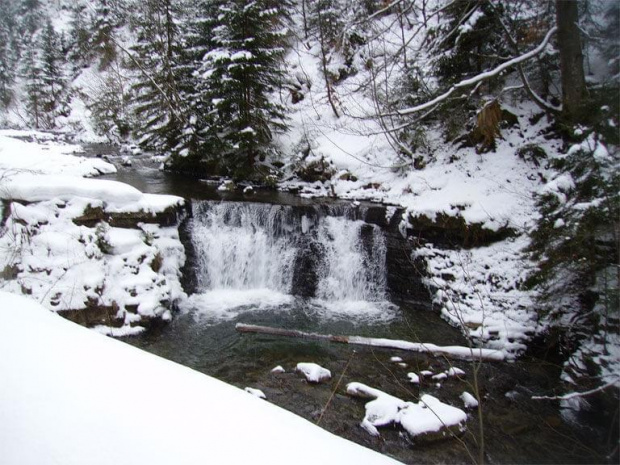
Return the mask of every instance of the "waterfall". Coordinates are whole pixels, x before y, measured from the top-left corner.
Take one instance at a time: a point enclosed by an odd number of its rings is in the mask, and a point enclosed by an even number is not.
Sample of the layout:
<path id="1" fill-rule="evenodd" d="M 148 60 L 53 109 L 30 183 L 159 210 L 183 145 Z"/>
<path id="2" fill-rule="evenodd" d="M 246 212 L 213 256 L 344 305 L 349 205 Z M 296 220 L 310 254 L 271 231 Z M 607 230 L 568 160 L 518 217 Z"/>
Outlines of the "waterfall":
<path id="1" fill-rule="evenodd" d="M 296 247 L 291 238 L 289 213 L 286 207 L 276 205 L 224 202 L 219 203 L 201 202 L 194 204 L 191 232 L 192 242 L 198 262 L 197 278 L 199 291 L 222 289 L 246 290 L 264 288 L 286 293 L 290 293 L 296 252 Z"/>
<path id="2" fill-rule="evenodd" d="M 313 298 L 314 305 L 337 313 L 347 308 L 347 303 L 355 303 L 355 309 L 368 308 L 363 303 L 386 303 L 386 241 L 380 228 L 357 219 L 340 206 L 339 216 L 332 216 L 335 212 L 331 208 L 325 216 L 325 209 L 253 203 L 200 201 L 192 203 L 193 213 L 189 228 L 194 256 L 197 290 L 202 295 L 199 306 L 211 309 L 221 304 L 229 309 L 238 306 L 252 307 L 268 301 L 267 306 L 290 303 L 294 296 Z"/>
<path id="3" fill-rule="evenodd" d="M 324 217 L 319 225 L 317 241 L 324 246 L 326 253 L 324 266 L 319 270 L 319 281 L 317 297 L 329 301 L 369 301 L 373 302 L 385 300 L 386 272 L 385 262 L 386 254 L 386 244 L 381 230 L 377 226 L 368 225 L 361 221 L 354 221 L 341 217 Z"/>

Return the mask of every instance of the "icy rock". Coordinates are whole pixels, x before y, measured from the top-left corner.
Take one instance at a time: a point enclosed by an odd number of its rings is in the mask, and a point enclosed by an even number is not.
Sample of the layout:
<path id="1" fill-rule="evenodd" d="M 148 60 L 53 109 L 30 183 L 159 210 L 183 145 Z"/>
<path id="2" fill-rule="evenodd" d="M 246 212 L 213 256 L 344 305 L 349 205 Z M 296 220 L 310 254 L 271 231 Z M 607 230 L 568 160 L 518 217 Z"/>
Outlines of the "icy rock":
<path id="1" fill-rule="evenodd" d="M 232 180 L 224 180 L 220 185 L 217 190 L 220 191 L 232 191 L 235 189 L 235 185 Z"/>
<path id="2" fill-rule="evenodd" d="M 390 358 L 390 362 L 397 363 L 401 362 L 404 360 L 400 357 L 395 356 Z"/>
<path id="3" fill-rule="evenodd" d="M 285 371 L 285 369 L 281 366 L 279 365 L 275 367 L 271 370 L 271 373 L 276 373 L 274 374 L 280 373 L 284 373 Z"/>
<path id="4" fill-rule="evenodd" d="M 267 400 L 265 395 L 261 390 L 249 387 L 247 387 L 243 390 L 246 392 L 258 398 Z"/>
<path id="5" fill-rule="evenodd" d="M 246 194 L 253 194 L 254 192 L 254 188 L 251 186 L 247 186 L 243 189 L 243 193 Z"/>
<path id="6" fill-rule="evenodd" d="M 308 382 L 316 383 L 320 383 L 324 381 L 328 381 L 331 377 L 331 372 L 317 364 L 313 363 L 298 363 L 296 367 L 296 371 L 303 373 L 306 378 Z"/>
<path id="7" fill-rule="evenodd" d="M 131 167 L 132 165 L 132 160 L 127 156 L 123 156 L 121 160 L 121 164 L 126 167 Z"/>
<path id="8" fill-rule="evenodd" d="M 450 377 L 460 376 L 464 376 L 466 374 L 465 371 L 459 368 L 455 367 L 452 367 L 446 371 L 445 374 Z"/>
<path id="9" fill-rule="evenodd" d="M 415 384 L 419 384 L 420 380 L 420 377 L 416 374 L 412 372 L 407 374 L 410 383 Z"/>
<path id="10" fill-rule="evenodd" d="M 465 408 L 474 408 L 478 407 L 478 402 L 476 398 L 468 392 L 464 391 L 461 395 L 460 397 L 463 401 Z"/>
<path id="11" fill-rule="evenodd" d="M 420 372 L 420 374 L 421 376 L 426 377 L 433 376 L 434 373 L 432 371 L 428 370 L 424 370 Z"/>
<path id="12" fill-rule="evenodd" d="M 392 424 L 400 424 L 411 437 L 423 438 L 427 440 L 433 440 L 448 437 L 453 433 L 463 431 L 467 415 L 464 411 L 441 402 L 435 397 L 428 395 L 423 395 L 418 403 L 408 402 L 363 384 L 354 382 L 347 385 L 347 393 L 352 396 L 372 400 L 365 405 L 366 413 L 361 425 L 366 431 L 375 436 L 381 435 L 376 427 L 386 426 Z"/>

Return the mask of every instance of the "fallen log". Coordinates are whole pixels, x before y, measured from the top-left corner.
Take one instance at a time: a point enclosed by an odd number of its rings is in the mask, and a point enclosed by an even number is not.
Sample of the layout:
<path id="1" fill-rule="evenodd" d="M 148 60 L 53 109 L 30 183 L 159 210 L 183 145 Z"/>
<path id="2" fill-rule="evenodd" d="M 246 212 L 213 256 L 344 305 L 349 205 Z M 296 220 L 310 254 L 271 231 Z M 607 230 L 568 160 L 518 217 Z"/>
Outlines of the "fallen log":
<path id="1" fill-rule="evenodd" d="M 426 343 L 416 343 L 407 341 L 378 338 L 372 338 L 357 336 L 343 336 L 313 333 L 295 330 L 237 323 L 236 330 L 242 333 L 254 333 L 290 337 L 324 340 L 334 342 L 396 349 L 430 354 L 436 356 L 443 356 L 447 358 L 474 361 L 503 361 L 505 358 L 505 353 L 497 350 L 459 346 L 438 346 L 434 344 Z"/>

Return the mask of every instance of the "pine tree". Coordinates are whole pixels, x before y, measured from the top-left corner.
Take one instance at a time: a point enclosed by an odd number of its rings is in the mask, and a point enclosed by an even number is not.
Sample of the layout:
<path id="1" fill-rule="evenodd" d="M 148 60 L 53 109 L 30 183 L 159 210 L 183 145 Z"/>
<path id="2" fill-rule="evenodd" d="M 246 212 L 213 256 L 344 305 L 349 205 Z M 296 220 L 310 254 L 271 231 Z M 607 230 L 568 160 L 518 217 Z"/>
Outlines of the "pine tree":
<path id="1" fill-rule="evenodd" d="M 90 44 L 93 50 L 100 57 L 99 70 L 105 70 L 117 57 L 117 50 L 115 42 L 115 30 L 118 25 L 118 17 L 114 13 L 112 7 L 111 0 L 97 0 L 95 4 L 94 11 L 92 18 L 92 35 Z"/>
<path id="2" fill-rule="evenodd" d="M 136 133 L 145 147 L 169 152 L 177 147 L 179 137 L 185 116 L 183 112 L 183 103 L 179 93 L 177 72 L 180 68 L 182 50 L 179 44 L 179 20 L 180 12 L 171 0 L 149 0 L 142 4 L 136 23 L 139 43 L 132 49 L 138 56 L 139 67 L 136 71 L 140 77 L 139 83 L 134 86 L 136 115 L 142 123 Z"/>
<path id="3" fill-rule="evenodd" d="M 14 76 L 15 59 L 14 50 L 12 50 L 12 38 L 15 32 L 15 24 L 13 11 L 11 3 L 7 0 L 0 0 L 0 108 L 5 108 L 13 101 L 13 91 L 12 86 L 14 82 L 15 74 Z"/>
<path id="4" fill-rule="evenodd" d="M 68 112 L 67 103 L 68 105 L 67 84 L 63 68 L 65 62 L 65 58 L 62 52 L 61 42 L 59 37 L 49 20 L 42 32 L 40 41 L 41 53 L 41 77 L 43 85 L 42 90 L 42 110 L 44 114 L 47 126 L 53 128 L 56 124 L 56 118 L 61 115 L 66 115 Z"/>
<path id="5" fill-rule="evenodd" d="M 26 99 L 26 110 L 31 122 L 35 128 L 39 128 L 43 127 L 44 121 L 44 114 L 43 112 L 44 98 L 43 92 L 44 84 L 39 50 L 36 41 L 26 46 L 22 62 L 23 64 L 23 76 L 25 81 Z"/>
<path id="6" fill-rule="evenodd" d="M 69 39 L 71 45 L 69 53 L 69 58 L 73 66 L 74 71 L 80 67 L 87 64 L 92 56 L 91 43 L 91 33 L 89 29 L 88 20 L 86 12 L 86 8 L 84 5 L 76 4 L 71 9 L 70 35 Z"/>
<path id="7" fill-rule="evenodd" d="M 214 48 L 205 55 L 199 72 L 203 91 L 201 98 L 209 108 L 208 115 L 208 125 L 205 137 L 217 143 L 209 155 L 213 158 L 218 158 L 238 176 L 246 176 L 254 170 L 256 159 L 265 157 L 269 151 L 274 132 L 286 130 L 284 107 L 269 98 L 271 92 L 280 87 L 284 78 L 282 59 L 285 52 L 286 34 L 284 23 L 287 12 L 282 4 L 261 0 L 253 1 L 221 0 L 216 2 L 219 10 L 212 38 Z"/>

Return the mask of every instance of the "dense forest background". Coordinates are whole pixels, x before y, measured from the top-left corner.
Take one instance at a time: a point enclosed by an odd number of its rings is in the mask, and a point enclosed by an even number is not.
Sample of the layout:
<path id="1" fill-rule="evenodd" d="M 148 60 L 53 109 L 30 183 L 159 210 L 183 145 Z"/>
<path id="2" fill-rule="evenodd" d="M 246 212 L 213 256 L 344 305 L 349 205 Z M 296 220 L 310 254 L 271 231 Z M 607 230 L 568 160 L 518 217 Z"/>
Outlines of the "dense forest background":
<path id="1" fill-rule="evenodd" d="M 337 174 L 328 157 L 316 150 L 317 140 L 324 136 L 315 122 L 320 119 L 344 130 L 353 123 L 365 124 L 385 141 L 394 174 L 424 169 L 433 159 L 436 147 L 469 147 L 478 154 L 493 153 L 504 131 L 516 124 L 518 108 L 533 108 L 530 124 L 546 123 L 542 137 L 559 142 L 556 157 L 536 143 L 522 139 L 513 154 L 528 164 L 554 173 L 537 194 L 537 223 L 529 231 L 528 255 L 536 266 L 523 286 L 536 291 L 540 317 L 550 335 L 555 328 L 563 348 L 577 359 L 565 380 L 583 383 L 587 389 L 606 388 L 618 382 L 601 374 L 618 339 L 619 216 L 618 117 L 620 66 L 620 2 L 599 0 L 568 1 L 528 0 L 285 0 L 0 0 L 0 125 L 7 127 L 25 127 L 67 132 L 79 139 L 130 143 L 167 156 L 166 168 L 196 175 L 223 175 L 273 186 L 292 175 L 307 182 L 328 181 Z M 355 180 L 355 173 L 338 173 L 339 179 Z"/>

